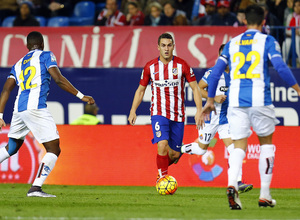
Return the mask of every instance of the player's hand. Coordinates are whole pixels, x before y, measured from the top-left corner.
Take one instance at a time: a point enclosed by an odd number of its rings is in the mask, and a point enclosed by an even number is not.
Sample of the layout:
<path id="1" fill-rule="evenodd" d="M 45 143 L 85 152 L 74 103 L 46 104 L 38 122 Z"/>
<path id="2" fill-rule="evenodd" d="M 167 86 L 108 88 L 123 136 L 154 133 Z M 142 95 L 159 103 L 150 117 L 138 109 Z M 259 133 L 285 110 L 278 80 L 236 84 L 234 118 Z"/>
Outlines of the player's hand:
<path id="1" fill-rule="evenodd" d="M 128 119 L 128 120 L 131 125 L 134 125 L 137 117 L 135 112 L 130 112 Z"/>
<path id="2" fill-rule="evenodd" d="M 3 126 L 6 126 L 6 124 L 3 119 L 0 119 L 0 132 Z"/>
<path id="3" fill-rule="evenodd" d="M 95 99 L 94 101 L 93 97 L 89 96 L 85 96 L 82 98 L 82 102 L 83 101 L 91 105 L 95 103 Z"/>
<path id="4" fill-rule="evenodd" d="M 202 129 L 204 126 L 205 122 L 203 118 L 201 116 L 201 112 L 200 110 L 196 112 L 195 116 L 195 120 L 196 126 L 199 131 L 200 127 Z"/>
<path id="5" fill-rule="evenodd" d="M 210 120 L 210 114 L 213 110 L 216 115 L 216 110 L 214 104 L 214 99 L 212 98 L 208 98 L 207 102 L 206 103 L 201 112 L 201 116 L 199 117 L 203 118 L 201 119 L 205 121 Z"/>
<path id="6" fill-rule="evenodd" d="M 222 103 L 226 100 L 227 96 L 225 95 L 219 95 L 215 97 L 214 100 L 214 101 L 218 103 Z"/>

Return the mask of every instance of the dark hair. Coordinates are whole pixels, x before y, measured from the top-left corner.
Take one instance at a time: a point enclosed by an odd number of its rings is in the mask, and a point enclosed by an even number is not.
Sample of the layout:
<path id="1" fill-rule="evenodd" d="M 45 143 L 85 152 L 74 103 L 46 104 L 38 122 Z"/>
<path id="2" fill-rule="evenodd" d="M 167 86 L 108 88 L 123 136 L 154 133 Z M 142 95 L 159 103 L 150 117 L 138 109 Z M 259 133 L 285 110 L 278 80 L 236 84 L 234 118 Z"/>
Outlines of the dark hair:
<path id="1" fill-rule="evenodd" d="M 219 54 L 220 56 L 225 46 L 225 44 L 221 44 L 219 48 Z"/>
<path id="2" fill-rule="evenodd" d="M 43 44 L 43 37 L 41 33 L 36 31 L 32 31 L 34 32 L 30 32 L 27 36 L 27 45 L 32 45 L 30 46 L 37 45 L 39 46 Z"/>
<path id="3" fill-rule="evenodd" d="M 132 1 L 128 2 L 128 5 L 131 5 L 135 7 L 135 8 L 139 8 L 139 6 L 137 2 L 130 2 Z"/>
<path id="4" fill-rule="evenodd" d="M 162 38 L 171 39 L 174 44 L 174 42 L 173 37 L 168 33 L 164 33 L 160 35 L 158 39 L 158 46 L 160 43 L 160 41 Z"/>
<path id="5" fill-rule="evenodd" d="M 294 0 L 293 4 L 293 8 L 294 8 L 296 3 L 299 2 L 300 2 L 300 0 Z"/>
<path id="6" fill-rule="evenodd" d="M 264 19 L 264 9 L 258 5 L 254 5 L 256 4 L 252 5 L 251 5 L 246 8 L 245 13 L 246 18 L 248 26 L 249 25 L 260 25 Z"/>

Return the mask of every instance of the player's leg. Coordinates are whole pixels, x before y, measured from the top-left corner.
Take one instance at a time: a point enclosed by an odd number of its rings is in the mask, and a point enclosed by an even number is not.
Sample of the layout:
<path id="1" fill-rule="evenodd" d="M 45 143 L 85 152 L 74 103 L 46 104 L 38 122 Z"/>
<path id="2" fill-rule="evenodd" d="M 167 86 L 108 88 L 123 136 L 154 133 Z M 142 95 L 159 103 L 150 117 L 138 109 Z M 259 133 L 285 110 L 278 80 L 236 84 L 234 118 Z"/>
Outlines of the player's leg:
<path id="1" fill-rule="evenodd" d="M 217 131 L 218 127 L 218 125 L 210 124 L 205 124 L 205 125 L 201 130 L 201 127 L 198 131 L 199 139 L 198 137 L 198 142 L 195 142 L 184 145 L 181 148 L 181 152 L 184 153 L 191 154 L 202 155 L 206 153 L 210 142 L 214 137 Z"/>
<path id="2" fill-rule="evenodd" d="M 32 197 L 56 197 L 46 193 L 42 191 L 42 186 L 49 174 L 53 169 L 55 165 L 57 159 L 60 153 L 59 141 L 59 137 L 56 125 L 50 113 L 47 109 L 41 109 L 37 110 L 28 110 L 21 114 L 27 126 L 32 132 L 34 136 L 38 142 L 43 144 L 46 150 L 46 154 L 41 161 L 36 177 L 32 185 L 27 194 L 27 196 Z"/>
<path id="3" fill-rule="evenodd" d="M 22 145 L 24 141 L 24 140 L 12 138 L 9 138 L 8 144 L 4 147 L 0 148 L 0 163 L 1 163 L 6 159 L 15 154 L 19 150 Z"/>
<path id="4" fill-rule="evenodd" d="M 276 205 L 276 201 L 272 197 L 270 191 L 270 185 L 272 180 L 275 155 L 275 147 L 272 142 L 272 137 L 275 130 L 275 125 L 279 122 L 275 116 L 274 105 L 269 105 L 271 106 L 253 107 L 253 111 L 251 115 L 253 118 L 253 130 L 257 133 L 259 140 L 260 146 L 259 170 L 261 182 L 261 187 L 259 201 L 259 206 L 264 207 L 268 206 L 273 207 Z M 259 118 L 259 120 L 256 119 Z"/>
<path id="5" fill-rule="evenodd" d="M 237 189 L 238 189 L 237 181 L 240 169 L 242 165 L 243 160 L 246 154 L 247 144 L 247 139 L 252 133 L 250 127 L 250 121 L 248 117 L 248 108 L 244 108 L 228 107 L 228 119 L 230 126 L 230 132 L 232 140 L 233 140 L 234 148 L 229 156 L 228 163 L 229 163 L 228 178 L 228 183 L 227 194 L 229 205 L 231 209 L 241 209 L 241 201 L 240 203 Z"/>
<path id="6" fill-rule="evenodd" d="M 172 163 L 177 163 L 180 158 L 182 154 L 180 151 L 180 148 L 177 147 L 182 144 L 183 140 L 184 130 L 184 122 L 180 122 L 170 121 L 169 143 L 169 165 L 174 164 Z"/>
<path id="7" fill-rule="evenodd" d="M 153 144 L 157 143 L 157 155 L 156 160 L 158 172 L 158 178 L 168 174 L 169 158 L 168 152 L 169 146 L 168 139 L 169 141 L 169 120 L 162 116 L 156 115 L 151 117 L 151 121 L 154 139 L 153 137 L 152 142 Z"/>

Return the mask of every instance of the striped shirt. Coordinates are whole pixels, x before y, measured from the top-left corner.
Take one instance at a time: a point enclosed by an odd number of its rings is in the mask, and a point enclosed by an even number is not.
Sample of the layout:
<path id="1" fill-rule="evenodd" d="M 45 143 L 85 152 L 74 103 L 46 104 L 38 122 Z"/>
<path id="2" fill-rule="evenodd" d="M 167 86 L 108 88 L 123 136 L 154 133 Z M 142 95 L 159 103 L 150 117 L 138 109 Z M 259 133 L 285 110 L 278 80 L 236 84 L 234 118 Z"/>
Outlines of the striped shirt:
<path id="1" fill-rule="evenodd" d="M 196 81 L 193 71 L 185 61 L 178 57 L 174 56 L 173 55 L 173 59 L 167 64 L 162 63 L 158 58 L 152 60 L 145 65 L 141 78 L 140 83 L 143 86 L 147 86 L 151 80 L 152 99 L 151 100 L 151 116 L 156 115 L 160 115 L 165 117 L 173 121 L 181 122 L 185 122 L 185 108 L 184 104 L 185 90 L 185 79 L 189 82 Z"/>
<path id="2" fill-rule="evenodd" d="M 225 46 L 219 59 L 223 60 L 230 67 L 230 73 L 229 102 L 229 106 L 236 107 L 266 106 L 272 104 L 270 88 L 270 78 L 268 61 L 275 57 L 281 57 L 280 47 L 277 41 L 272 36 L 263 34 L 257 30 L 250 29 L 245 32 L 230 40 Z"/>
<path id="3" fill-rule="evenodd" d="M 105 26 L 111 26 L 109 27 L 116 26 L 125 26 L 127 21 L 125 16 L 121 11 L 117 10 L 113 15 L 106 19 Z M 108 11 L 106 10 L 108 9 L 104 9 L 99 15 L 97 19 L 97 21 L 101 21 L 106 15 Z"/>
<path id="4" fill-rule="evenodd" d="M 28 109 L 39 109 L 47 107 L 46 103 L 51 77 L 48 71 L 49 67 L 57 67 L 56 59 L 53 53 L 49 51 L 34 50 L 29 52 L 14 65 L 11 70 L 10 75 L 7 77 L 15 79 L 16 83 L 19 87 L 18 93 L 15 101 L 14 108 L 14 112 L 21 112 Z"/>

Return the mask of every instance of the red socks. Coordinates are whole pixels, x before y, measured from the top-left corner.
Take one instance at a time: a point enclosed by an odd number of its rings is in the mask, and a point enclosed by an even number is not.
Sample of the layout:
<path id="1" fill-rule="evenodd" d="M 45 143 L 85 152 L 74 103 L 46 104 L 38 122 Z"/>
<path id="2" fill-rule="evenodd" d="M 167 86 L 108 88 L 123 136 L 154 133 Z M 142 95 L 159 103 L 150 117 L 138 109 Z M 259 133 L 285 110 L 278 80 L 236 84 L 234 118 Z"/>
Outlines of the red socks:
<path id="1" fill-rule="evenodd" d="M 160 177 L 161 177 L 168 174 L 168 170 L 169 162 L 170 160 L 168 155 L 162 156 L 157 154 L 157 166 Z"/>

